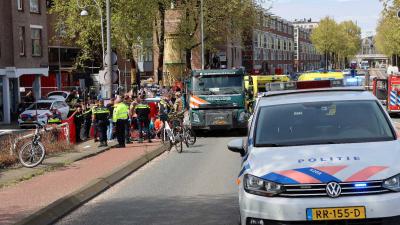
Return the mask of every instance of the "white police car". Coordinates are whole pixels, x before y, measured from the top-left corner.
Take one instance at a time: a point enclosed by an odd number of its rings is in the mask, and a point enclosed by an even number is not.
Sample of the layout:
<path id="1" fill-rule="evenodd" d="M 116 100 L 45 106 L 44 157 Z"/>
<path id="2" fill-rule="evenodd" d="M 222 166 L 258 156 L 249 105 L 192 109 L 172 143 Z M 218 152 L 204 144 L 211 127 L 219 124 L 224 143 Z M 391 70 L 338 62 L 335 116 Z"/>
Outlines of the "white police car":
<path id="1" fill-rule="evenodd" d="M 360 225 L 368 224 L 379 225 L 400 225 L 400 219 L 400 142 L 389 116 L 376 98 L 370 93 L 361 89 L 337 88 L 323 89 L 297 90 L 281 92 L 270 92 L 260 99 L 254 114 L 247 139 L 236 139 L 229 143 L 228 148 L 232 151 L 241 153 L 243 157 L 242 169 L 238 177 L 241 225 L 301 225 L 305 224 Z"/>

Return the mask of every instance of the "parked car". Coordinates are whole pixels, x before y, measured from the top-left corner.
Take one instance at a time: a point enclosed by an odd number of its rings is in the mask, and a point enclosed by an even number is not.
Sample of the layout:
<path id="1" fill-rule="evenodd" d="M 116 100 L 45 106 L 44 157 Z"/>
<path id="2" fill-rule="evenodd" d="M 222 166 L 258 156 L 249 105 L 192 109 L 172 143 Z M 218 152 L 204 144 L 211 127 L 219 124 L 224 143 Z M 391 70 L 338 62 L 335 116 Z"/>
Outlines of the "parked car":
<path id="1" fill-rule="evenodd" d="M 47 94 L 47 98 L 50 99 L 64 100 L 64 101 L 69 97 L 70 93 L 71 92 L 63 91 L 52 91 Z"/>
<path id="2" fill-rule="evenodd" d="M 49 99 L 47 100 L 39 100 L 36 102 L 30 105 L 25 111 L 20 114 L 18 121 L 20 127 L 24 127 L 33 126 L 33 122 L 38 122 L 42 124 L 47 124 L 48 118 L 51 114 L 51 109 L 55 109 L 60 113 L 63 120 L 67 119 L 68 114 L 69 110 L 69 106 L 65 103 L 65 101 L 58 99 Z"/>

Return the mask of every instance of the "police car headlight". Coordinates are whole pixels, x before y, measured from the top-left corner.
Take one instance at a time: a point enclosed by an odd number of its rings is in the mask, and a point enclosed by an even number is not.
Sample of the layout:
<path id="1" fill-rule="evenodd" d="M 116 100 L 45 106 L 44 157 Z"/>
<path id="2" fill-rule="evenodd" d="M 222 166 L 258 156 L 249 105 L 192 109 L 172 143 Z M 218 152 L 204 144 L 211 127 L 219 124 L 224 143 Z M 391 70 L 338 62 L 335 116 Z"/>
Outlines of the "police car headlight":
<path id="1" fill-rule="evenodd" d="M 244 176 L 244 187 L 245 191 L 251 194 L 264 196 L 271 197 L 276 195 L 282 192 L 284 187 L 280 184 L 262 179 L 252 175 L 248 174 Z"/>
<path id="2" fill-rule="evenodd" d="M 388 179 L 383 182 L 383 187 L 390 190 L 398 192 L 400 192 L 400 174 L 398 175 Z"/>

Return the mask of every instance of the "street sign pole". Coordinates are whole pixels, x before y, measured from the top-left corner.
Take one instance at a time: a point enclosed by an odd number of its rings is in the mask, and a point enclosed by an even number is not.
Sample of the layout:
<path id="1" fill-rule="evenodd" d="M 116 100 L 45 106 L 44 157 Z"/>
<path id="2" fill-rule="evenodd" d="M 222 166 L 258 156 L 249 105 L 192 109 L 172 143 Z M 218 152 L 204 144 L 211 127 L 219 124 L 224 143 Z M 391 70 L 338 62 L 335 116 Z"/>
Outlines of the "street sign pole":
<path id="1" fill-rule="evenodd" d="M 107 29 L 107 55 L 110 57 L 106 57 L 106 62 L 107 66 L 106 69 L 108 78 L 105 80 L 109 81 L 105 83 L 103 87 L 104 89 L 105 98 L 111 98 L 113 89 L 112 82 L 112 76 L 113 72 L 112 69 L 113 67 L 112 60 L 111 35 L 111 15 L 110 4 L 110 0 L 106 0 L 106 9 Z"/>
<path id="2" fill-rule="evenodd" d="M 203 5 L 203 0 L 201 0 L 201 69 L 204 70 L 205 59 L 204 58 L 204 22 Z"/>

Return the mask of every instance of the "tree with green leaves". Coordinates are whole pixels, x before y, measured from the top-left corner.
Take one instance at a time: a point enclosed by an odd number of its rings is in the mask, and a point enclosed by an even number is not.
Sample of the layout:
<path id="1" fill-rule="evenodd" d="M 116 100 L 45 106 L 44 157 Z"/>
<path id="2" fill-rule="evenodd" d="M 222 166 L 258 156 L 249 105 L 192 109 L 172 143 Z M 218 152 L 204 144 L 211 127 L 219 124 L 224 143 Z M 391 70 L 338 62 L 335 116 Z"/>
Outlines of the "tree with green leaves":
<path id="1" fill-rule="evenodd" d="M 204 37 L 205 47 L 207 52 L 212 52 L 216 50 L 215 47 L 228 42 L 241 41 L 245 31 L 252 30 L 252 27 L 254 27 L 257 16 L 257 11 L 260 7 L 259 5 L 260 1 L 252 0 L 204 0 Z M 178 28 L 176 45 L 177 43 L 177 48 L 181 49 L 186 57 L 186 65 L 189 70 L 191 69 L 191 56 L 193 51 L 201 45 L 200 28 L 200 0 L 183 0 L 180 9 L 182 13 L 181 21 Z"/>
<path id="2" fill-rule="evenodd" d="M 64 27 L 66 34 L 66 40 L 72 42 L 81 48 L 81 53 L 78 62 L 84 62 L 90 59 L 96 59 L 100 61 L 102 56 L 101 47 L 101 29 L 100 16 L 93 0 L 54 0 L 50 13 L 57 15 L 58 19 L 57 27 Z M 139 46 L 143 46 L 145 41 L 151 39 L 153 32 L 152 26 L 158 9 L 158 3 L 163 0 L 112 0 L 112 17 L 111 22 L 112 26 L 112 48 L 117 50 L 120 55 L 132 57 L 134 49 Z M 86 16 L 79 16 L 83 5 L 90 13 Z M 105 18 L 105 8 L 104 1 L 96 0 L 103 12 Z"/>
<path id="3" fill-rule="evenodd" d="M 399 31 L 400 23 L 400 19 L 397 14 L 400 9 L 400 0 L 382 0 L 383 4 L 384 4 L 384 8 L 381 14 L 381 17 L 378 24 L 376 37 L 375 40 L 377 48 L 379 51 L 388 56 L 396 56 L 400 54 L 400 29 Z"/>
<path id="4" fill-rule="evenodd" d="M 325 65 L 327 70 L 329 62 L 333 67 L 338 68 L 344 68 L 349 59 L 355 56 L 361 47 L 361 28 L 356 25 L 353 21 L 345 21 L 339 24 L 333 19 L 328 16 L 320 21 L 319 26 L 313 30 L 311 37 L 312 42 L 316 48 L 317 52 L 324 55 L 325 59 Z"/>
<path id="5" fill-rule="evenodd" d="M 341 45 L 337 45 L 337 59 L 338 67 L 341 68 L 345 68 L 346 64 L 350 59 L 354 58 L 361 48 L 361 28 L 356 24 L 352 21 L 345 21 L 339 24 L 339 31 L 341 35 L 339 41 L 341 41 Z"/>

